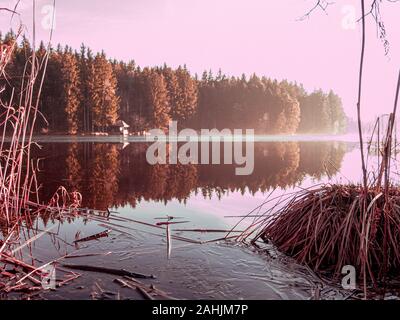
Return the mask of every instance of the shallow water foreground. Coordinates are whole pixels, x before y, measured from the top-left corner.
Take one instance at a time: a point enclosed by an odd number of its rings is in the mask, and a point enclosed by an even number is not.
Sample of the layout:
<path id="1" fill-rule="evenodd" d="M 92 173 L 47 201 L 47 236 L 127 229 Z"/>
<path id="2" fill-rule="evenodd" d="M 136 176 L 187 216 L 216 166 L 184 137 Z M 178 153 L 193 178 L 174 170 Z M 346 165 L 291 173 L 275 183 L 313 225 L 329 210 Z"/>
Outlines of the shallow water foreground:
<path id="1" fill-rule="evenodd" d="M 270 246 L 265 246 L 261 249 L 238 244 L 230 241 L 221 241 L 200 244 L 171 239 L 169 246 L 164 230 L 159 230 L 132 222 L 118 220 L 128 214 L 112 214 L 111 219 L 94 216 L 94 220 L 90 219 L 76 218 L 69 222 L 48 221 L 46 225 L 41 220 L 36 226 L 41 230 L 49 230 L 49 234 L 42 236 L 29 251 L 38 266 L 65 255 L 71 256 L 58 261 L 56 265 L 56 278 L 61 280 L 64 275 L 64 264 L 93 266 L 120 269 L 146 275 L 154 275 L 156 279 L 136 279 L 148 289 L 155 287 L 155 291 L 147 290 L 157 299 L 175 298 L 182 299 L 309 299 L 314 297 L 317 286 L 322 287 L 322 282 L 308 269 L 277 253 Z M 32 294 L 31 298 L 60 299 L 144 299 L 143 293 L 124 286 L 122 281 L 133 284 L 124 277 L 97 272 L 73 270 L 81 275 L 78 279 L 55 290 Z M 173 232 L 171 227 L 173 235 L 204 242 L 224 235 L 203 233 Z M 74 244 L 75 235 L 85 236 L 102 232 L 111 226 L 109 236 Z M 322 293 L 323 297 L 339 299 L 347 294 L 332 287 L 325 287 Z M 19 298 L 27 298 L 30 294 L 22 294 Z M 129 219 L 136 219 L 135 215 L 130 214 Z M 194 227 L 194 223 L 189 223 L 187 227 Z M 157 296 L 157 290 L 161 290 L 162 294 Z M 150 217 L 147 222 L 152 222 Z"/>
<path id="2" fill-rule="evenodd" d="M 340 288 L 340 283 L 326 284 L 309 270 L 275 251 L 272 246 L 260 243 L 258 247 L 236 243 L 234 239 L 224 240 L 226 233 L 245 215 L 264 202 L 272 191 L 277 195 L 292 191 L 296 187 L 305 187 L 321 181 L 341 181 L 344 175 L 351 178 L 351 170 L 346 171 L 346 165 L 354 160 L 354 145 L 343 142 L 332 141 L 316 142 L 256 142 L 254 174 L 247 176 L 235 176 L 235 166 L 225 165 L 148 165 L 145 158 L 146 144 L 138 142 L 127 144 L 90 142 L 42 143 L 43 149 L 34 151 L 40 160 L 40 199 L 49 199 L 60 184 L 70 191 L 80 191 L 83 197 L 83 208 L 91 208 L 78 215 L 65 214 L 61 220 L 43 216 L 34 220 L 29 228 L 24 228 L 21 237 L 27 239 L 46 230 L 41 237 L 22 250 L 20 258 L 38 267 L 63 257 L 56 263 L 56 278 L 59 284 L 68 270 L 65 264 L 110 268 L 155 276 L 155 279 L 136 279 L 137 283 L 126 277 L 99 272 L 74 270 L 80 277 L 53 291 L 13 294 L 2 298 L 63 299 L 147 299 L 151 297 L 157 299 L 347 299 L 351 293 Z M 74 243 L 74 241 L 101 233 L 105 236 L 106 230 L 107 236 Z M 173 217 L 168 234 L 165 225 L 167 216 Z M 241 230 L 252 221 L 250 216 L 236 230 Z M 253 211 L 254 216 L 261 214 L 265 209 Z M 144 290 L 136 290 L 137 285 Z"/>

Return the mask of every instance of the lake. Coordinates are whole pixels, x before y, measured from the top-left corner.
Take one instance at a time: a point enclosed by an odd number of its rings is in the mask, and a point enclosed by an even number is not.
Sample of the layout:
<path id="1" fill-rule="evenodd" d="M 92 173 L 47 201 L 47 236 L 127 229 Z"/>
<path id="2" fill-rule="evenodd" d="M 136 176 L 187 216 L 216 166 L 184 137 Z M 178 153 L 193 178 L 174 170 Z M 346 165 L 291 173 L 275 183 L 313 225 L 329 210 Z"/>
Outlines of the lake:
<path id="1" fill-rule="evenodd" d="M 48 231 L 33 243 L 22 250 L 21 256 L 38 266 L 45 264 L 66 254 L 73 255 L 61 263 L 99 266 L 155 275 L 156 279 L 142 279 L 144 285 L 153 286 L 165 293 L 160 299 L 166 296 L 182 299 L 312 299 L 317 289 L 323 299 L 342 299 L 349 293 L 340 289 L 340 283 L 325 284 L 310 270 L 276 251 L 271 244 L 259 243 L 257 247 L 224 239 L 225 232 L 243 220 L 235 230 L 241 230 L 251 223 L 252 217 L 262 214 L 268 207 L 263 206 L 256 210 L 271 194 L 280 195 L 319 183 L 359 181 L 360 173 L 355 166 L 359 161 L 357 143 L 340 140 L 306 141 L 311 139 L 270 141 L 256 141 L 255 146 L 254 173 L 247 176 L 235 176 L 235 165 L 149 165 L 146 160 L 147 142 L 133 140 L 118 142 L 119 138 L 77 139 L 55 137 L 38 139 L 42 149 L 34 147 L 33 154 L 39 165 L 37 176 L 40 201 L 48 202 L 60 185 L 69 191 L 79 191 L 82 196 L 82 208 L 88 208 L 83 216 L 75 215 L 59 219 L 49 216 L 42 216 L 23 229 L 22 236 L 29 239 L 35 232 Z M 140 293 L 115 281 L 118 276 L 82 270 L 80 277 L 61 288 L 31 296 L 36 298 L 67 299 L 144 299 Z M 107 237 L 74 243 L 75 239 L 81 239 L 108 230 Z M 172 218 L 168 237 L 164 224 L 168 215 Z M 57 279 L 63 277 L 63 268 L 57 268 Z M 251 212 L 252 216 L 245 219 L 241 217 Z"/>

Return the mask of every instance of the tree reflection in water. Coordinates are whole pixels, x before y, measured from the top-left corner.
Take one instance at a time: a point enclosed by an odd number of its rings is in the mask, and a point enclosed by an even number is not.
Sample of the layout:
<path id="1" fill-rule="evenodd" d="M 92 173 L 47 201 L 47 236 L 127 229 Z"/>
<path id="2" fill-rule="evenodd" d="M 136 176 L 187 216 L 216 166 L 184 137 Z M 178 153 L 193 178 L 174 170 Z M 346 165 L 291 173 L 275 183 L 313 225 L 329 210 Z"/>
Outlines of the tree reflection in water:
<path id="1" fill-rule="evenodd" d="M 131 143 L 123 149 L 122 144 L 100 143 L 61 143 L 44 143 L 42 150 L 36 150 L 36 157 L 41 158 L 41 170 L 38 177 L 41 186 L 41 199 L 49 199 L 60 183 L 69 190 L 82 192 L 83 198 L 83 206 L 103 210 L 107 208 L 129 205 L 134 207 L 141 201 L 161 201 L 166 203 L 173 199 L 184 202 L 194 193 L 199 193 L 206 197 L 222 197 L 229 191 L 238 191 L 243 193 L 247 190 L 252 194 L 259 191 L 264 192 L 277 188 L 289 188 L 301 182 L 308 176 L 317 180 L 327 175 L 332 176 L 339 172 L 346 149 L 346 142 L 276 142 L 256 143 L 255 150 L 254 173 L 248 176 L 235 176 L 235 165 L 181 165 L 149 165 L 146 160 L 146 150 L 148 146 L 144 143 Z"/>

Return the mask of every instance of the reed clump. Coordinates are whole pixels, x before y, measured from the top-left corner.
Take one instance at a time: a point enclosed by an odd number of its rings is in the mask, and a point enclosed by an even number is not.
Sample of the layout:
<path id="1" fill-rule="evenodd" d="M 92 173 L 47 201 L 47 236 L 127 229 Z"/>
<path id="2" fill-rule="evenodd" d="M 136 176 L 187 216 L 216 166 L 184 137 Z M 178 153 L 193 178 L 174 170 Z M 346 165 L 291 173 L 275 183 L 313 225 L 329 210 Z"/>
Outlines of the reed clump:
<path id="1" fill-rule="evenodd" d="M 63 186 L 59 188 L 47 204 L 43 204 L 38 197 L 38 191 L 39 187 L 36 179 L 37 163 L 31 156 L 31 149 L 34 143 L 32 138 L 37 118 L 42 115 L 39 110 L 39 104 L 50 51 L 50 41 L 46 50 L 39 54 L 36 50 L 34 40 L 32 52 L 26 52 L 27 58 L 22 74 L 18 75 L 21 80 L 18 88 L 8 88 L 11 92 L 11 97 L 4 98 L 5 86 L 10 84 L 7 72 L 7 67 L 21 37 L 23 28 L 22 23 L 15 37 L 0 42 L 0 96 L 0 238 L 0 294 L 14 292 L 33 293 L 44 289 L 43 280 L 49 274 L 43 269 L 56 261 L 38 267 L 21 259 L 22 249 L 29 246 L 48 231 L 37 232 L 34 236 L 23 241 L 23 237 L 26 233 L 21 231 L 23 227 L 31 225 L 32 218 L 41 214 L 56 213 L 59 217 L 66 210 L 75 212 L 81 203 L 81 196 L 78 192 L 68 193 Z M 57 283 L 57 287 L 75 279 L 80 275 L 72 273 L 60 283 Z M 0 17 L 6 14 L 19 15 L 15 10 L 0 8 Z M 35 38 L 35 1 L 33 1 L 33 38 Z M 31 256 L 28 260 L 33 260 Z"/>
<path id="2" fill-rule="evenodd" d="M 344 265 L 352 265 L 357 270 L 361 270 L 358 276 L 363 276 L 375 283 L 391 275 L 396 275 L 400 269 L 400 188 L 392 186 L 385 192 L 375 188 L 368 188 L 366 191 L 362 185 L 332 185 L 328 184 L 296 193 L 290 201 L 277 212 L 269 217 L 256 237 L 271 241 L 281 251 L 294 258 L 299 262 L 307 265 L 317 272 L 340 276 Z"/>
<path id="3" fill-rule="evenodd" d="M 34 43 L 32 52 L 27 53 L 27 57 L 23 72 L 20 76 L 20 83 L 19 88 L 11 87 L 11 97 L 5 98 L 3 94 L 5 90 L 4 86 L 10 84 L 7 72 L 7 66 L 13 54 L 22 35 L 23 26 L 21 25 L 15 36 L 0 42 L 0 79 L 3 86 L 0 90 L 0 134 L 1 138 L 0 145 L 0 220 L 10 225 L 32 212 L 32 203 L 40 203 L 37 194 L 38 187 L 36 177 L 36 171 L 37 165 L 31 157 L 31 150 L 33 143 L 32 138 L 36 121 L 41 114 L 38 109 L 50 51 L 50 44 L 45 52 L 37 54 Z M 11 10 L 0 10 L 0 15 L 7 13 L 14 15 L 19 14 Z M 33 21 L 33 31 L 35 25 L 35 21 Z"/>

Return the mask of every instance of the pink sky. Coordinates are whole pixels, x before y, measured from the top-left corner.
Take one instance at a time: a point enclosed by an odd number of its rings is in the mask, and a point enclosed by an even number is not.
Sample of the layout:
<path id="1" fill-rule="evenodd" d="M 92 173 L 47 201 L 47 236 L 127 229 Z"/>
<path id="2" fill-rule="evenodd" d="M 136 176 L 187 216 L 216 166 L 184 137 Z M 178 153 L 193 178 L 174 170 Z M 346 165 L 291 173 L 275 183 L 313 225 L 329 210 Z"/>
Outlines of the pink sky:
<path id="1" fill-rule="evenodd" d="M 321 87 L 325 90 L 333 89 L 342 97 L 346 113 L 354 118 L 355 112 L 361 30 L 358 22 L 355 29 L 345 29 L 342 24 L 353 7 L 358 19 L 360 15 L 360 0 L 338 0 L 328 8 L 328 16 L 319 10 L 303 22 L 297 20 L 312 7 L 316 0 L 123 0 L 56 0 L 56 26 L 53 43 L 63 43 L 78 49 L 83 41 L 95 51 L 104 49 L 109 57 L 126 60 L 133 59 L 142 67 L 160 65 L 165 62 L 173 67 L 185 63 L 190 71 L 201 74 L 203 70 L 212 68 L 216 74 L 219 68 L 228 75 L 257 74 L 279 79 L 287 79 L 303 83 L 308 90 Z M 385 56 L 382 44 L 377 37 L 375 26 L 371 16 L 367 20 L 368 29 L 363 104 L 363 119 L 370 120 L 379 114 L 389 112 L 393 106 L 395 85 L 400 64 L 400 3 L 394 3 L 384 0 L 382 12 L 391 46 L 389 56 Z M 51 4 L 53 0 L 37 0 L 38 38 L 47 39 L 48 31 L 40 25 L 46 15 L 41 13 L 42 5 Z M 30 0 L 22 0 L 22 18 L 30 33 Z M 0 25 L 2 31 L 8 29 L 10 20 L 2 18 Z M 1 6 L 15 3 L 15 0 L 0 0 Z M 366 0 L 367 9 L 371 1 Z"/>

